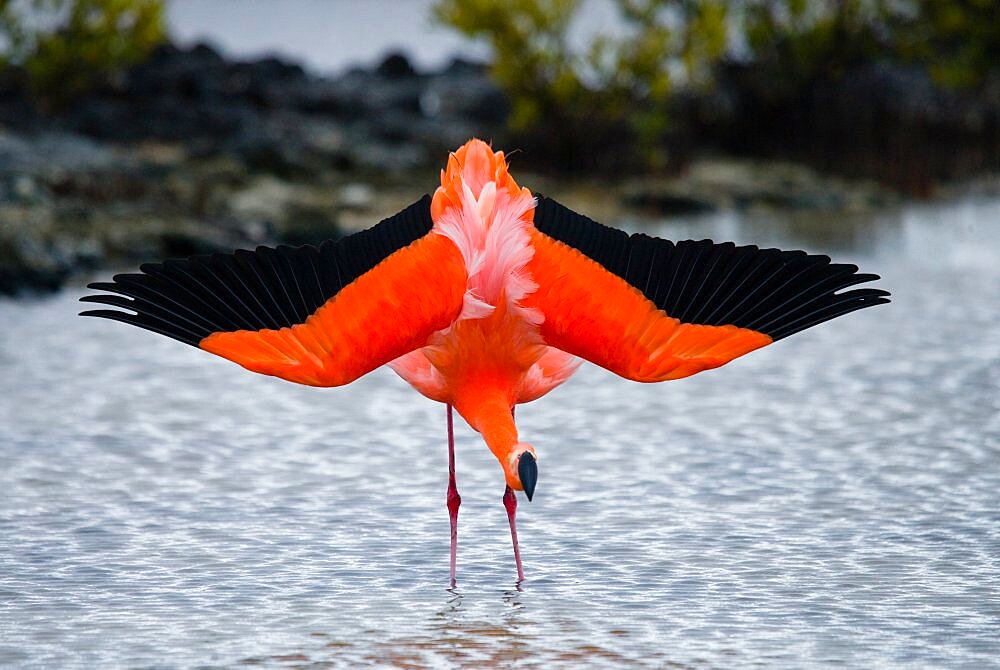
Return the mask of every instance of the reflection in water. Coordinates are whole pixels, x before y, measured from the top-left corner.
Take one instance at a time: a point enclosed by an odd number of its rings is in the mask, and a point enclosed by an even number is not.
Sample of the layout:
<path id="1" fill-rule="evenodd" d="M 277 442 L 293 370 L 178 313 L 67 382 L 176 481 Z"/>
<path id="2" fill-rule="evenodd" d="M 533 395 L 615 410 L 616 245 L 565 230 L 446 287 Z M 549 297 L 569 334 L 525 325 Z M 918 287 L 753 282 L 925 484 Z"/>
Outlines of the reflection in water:
<path id="1" fill-rule="evenodd" d="M 525 631 L 536 623 L 521 616 L 520 590 L 504 591 L 500 600 L 504 607 L 503 616 L 497 621 L 476 618 L 463 611 L 463 595 L 458 589 L 447 589 L 447 595 L 442 606 L 430 617 L 425 635 L 416 636 L 390 636 L 383 640 L 367 640 L 363 646 L 337 640 L 329 633 L 312 633 L 310 637 L 316 639 L 317 643 L 301 650 L 264 659 L 258 658 L 244 659 L 242 663 L 259 664 L 274 660 L 285 663 L 297 661 L 308 662 L 309 666 L 336 661 L 355 662 L 359 660 L 382 663 L 400 667 L 425 667 L 446 661 L 450 667 L 510 667 L 510 664 L 530 657 L 535 635 Z"/>
<path id="2" fill-rule="evenodd" d="M 900 207 L 868 222 L 848 216 L 812 221 L 776 213 L 727 214 L 661 224 L 658 233 L 810 248 L 881 274 L 894 303 L 833 322 L 691 379 L 659 385 L 632 385 L 591 366 L 547 399 L 518 408 L 521 430 L 545 458 L 546 477 L 533 502 L 518 509 L 527 582 L 516 586 L 495 460 L 467 426 L 457 426 L 457 461 L 463 498 L 458 587 L 447 591 L 448 517 L 444 502 L 447 470 L 443 412 L 389 374 L 375 374 L 346 389 L 312 390 L 245 373 L 235 366 L 146 333 L 78 319 L 74 291 L 45 301 L 0 302 L 0 486 L 0 666 L 73 667 L 351 667 L 374 663 L 402 667 L 508 667 L 516 663 L 570 667 L 800 667 L 804 666 L 983 667 L 1000 658 L 996 526 L 1000 497 L 1000 414 L 997 313 L 1000 308 L 1000 201 L 971 200 L 941 205 Z"/>

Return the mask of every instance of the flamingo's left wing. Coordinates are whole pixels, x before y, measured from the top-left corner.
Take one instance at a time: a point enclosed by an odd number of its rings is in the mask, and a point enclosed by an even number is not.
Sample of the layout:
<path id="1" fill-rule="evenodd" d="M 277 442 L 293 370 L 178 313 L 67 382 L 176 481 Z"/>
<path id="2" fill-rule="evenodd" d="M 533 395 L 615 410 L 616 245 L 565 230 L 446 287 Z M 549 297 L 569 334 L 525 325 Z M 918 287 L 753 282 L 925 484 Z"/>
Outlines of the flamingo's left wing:
<path id="1" fill-rule="evenodd" d="M 116 275 L 113 282 L 92 283 L 89 287 L 113 293 L 88 296 L 81 299 L 126 310 L 91 310 L 82 314 L 118 320 L 177 339 L 233 361 L 250 370 L 311 386 L 341 386 L 425 344 L 432 333 L 448 326 L 461 311 L 467 275 L 460 251 L 450 240 L 432 231 L 429 196 L 366 231 L 316 246 L 265 248 L 141 266 L 141 273 Z"/>
<path id="2" fill-rule="evenodd" d="M 541 332 L 546 343 L 606 368 L 628 379 L 651 382 L 682 378 L 724 364 L 737 357 L 816 324 L 859 309 L 887 302 L 888 292 L 872 288 L 842 289 L 878 278 L 877 274 L 859 274 L 855 265 L 832 264 L 827 256 L 702 241 L 671 242 L 640 234 L 634 235 L 598 224 L 546 198 L 538 198 L 532 242 L 535 253 L 527 268 L 540 287 L 521 302 L 542 312 Z"/>

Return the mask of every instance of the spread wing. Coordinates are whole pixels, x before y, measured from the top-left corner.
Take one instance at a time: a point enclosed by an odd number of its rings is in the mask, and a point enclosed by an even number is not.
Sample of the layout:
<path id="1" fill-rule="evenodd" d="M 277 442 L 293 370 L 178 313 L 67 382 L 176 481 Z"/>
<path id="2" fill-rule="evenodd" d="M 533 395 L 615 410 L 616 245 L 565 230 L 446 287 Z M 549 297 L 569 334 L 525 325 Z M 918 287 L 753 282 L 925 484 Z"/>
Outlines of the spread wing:
<path id="1" fill-rule="evenodd" d="M 856 310 L 888 302 L 888 292 L 873 288 L 843 289 L 880 278 L 872 274 L 859 274 L 856 265 L 833 264 L 827 256 L 701 240 L 675 243 L 641 234 L 632 235 L 597 223 L 547 198 L 538 198 L 532 243 L 536 252 L 528 267 L 540 289 L 522 301 L 545 315 L 541 330 L 546 343 L 606 368 L 627 379 L 650 382 L 681 378 L 722 365 L 737 357 L 799 331 Z"/>
<path id="2" fill-rule="evenodd" d="M 81 315 L 108 318 L 157 332 L 236 362 L 249 370 L 312 386 L 341 386 L 424 344 L 432 333 L 448 326 L 460 313 L 467 276 L 461 254 L 452 242 L 432 231 L 429 195 L 398 214 L 365 231 L 317 246 L 264 248 L 140 266 L 141 273 L 117 275 L 112 282 L 91 283 L 90 288 L 108 292 L 84 297 L 80 300 L 121 308 L 85 311 Z"/>

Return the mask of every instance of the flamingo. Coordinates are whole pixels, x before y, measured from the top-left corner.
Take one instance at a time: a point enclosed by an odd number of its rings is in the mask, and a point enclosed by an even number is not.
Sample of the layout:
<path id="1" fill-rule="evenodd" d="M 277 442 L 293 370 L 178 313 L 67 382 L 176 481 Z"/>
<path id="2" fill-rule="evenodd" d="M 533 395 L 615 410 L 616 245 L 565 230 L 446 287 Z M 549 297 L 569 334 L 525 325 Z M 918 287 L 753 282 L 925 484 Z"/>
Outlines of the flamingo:
<path id="1" fill-rule="evenodd" d="M 640 383 L 675 380 L 717 367 L 792 334 L 853 311 L 888 302 L 888 292 L 874 288 L 843 289 L 880 278 L 824 256 L 700 240 L 673 242 L 604 226 L 514 182 L 503 153 L 474 138 L 450 155 L 436 191 L 369 229 L 318 246 L 268 247 L 142 265 L 139 272 L 88 285 L 100 293 L 80 300 L 118 308 L 83 311 L 82 315 L 116 320 L 153 331 L 233 361 L 251 371 L 321 388 L 345 385 L 386 364 L 421 394 L 446 406 L 449 474 L 446 501 L 450 519 L 450 582 L 455 586 L 459 497 L 455 471 L 453 410 L 480 434 L 499 463 L 506 483 L 502 500 L 508 516 L 518 582 L 524 579 L 516 528 L 517 490 L 532 500 L 538 479 L 537 450 L 518 436 L 514 406 L 538 399 L 568 380 L 585 360 Z"/>

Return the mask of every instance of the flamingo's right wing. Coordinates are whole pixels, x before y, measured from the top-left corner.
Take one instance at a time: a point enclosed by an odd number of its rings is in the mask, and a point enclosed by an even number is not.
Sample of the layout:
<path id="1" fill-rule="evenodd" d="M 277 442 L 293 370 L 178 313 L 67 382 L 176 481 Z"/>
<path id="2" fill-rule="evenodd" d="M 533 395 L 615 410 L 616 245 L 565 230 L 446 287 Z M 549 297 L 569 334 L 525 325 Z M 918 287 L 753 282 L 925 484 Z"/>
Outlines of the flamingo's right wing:
<path id="1" fill-rule="evenodd" d="M 737 357 L 816 324 L 859 309 L 887 302 L 888 292 L 875 288 L 842 289 L 879 278 L 871 274 L 859 274 L 855 265 L 832 264 L 828 256 L 703 241 L 670 242 L 640 234 L 632 235 L 599 224 L 546 198 L 540 198 L 534 214 L 533 257 L 527 268 L 540 287 L 521 302 L 542 312 L 541 332 L 546 344 L 578 356 L 631 380 L 650 382 L 681 378 L 725 364 Z"/>
<path id="2" fill-rule="evenodd" d="M 318 246 L 267 248 L 143 265 L 140 273 L 114 276 L 114 282 L 90 284 L 90 288 L 116 293 L 87 296 L 81 300 L 129 310 L 93 310 L 82 313 L 129 323 L 182 341 L 233 361 L 249 370 L 312 386 L 341 386 L 404 354 L 425 345 L 431 334 L 450 325 L 461 311 L 466 284 L 466 270 L 459 249 L 449 240 L 433 231 L 428 196 L 368 230 Z"/>

